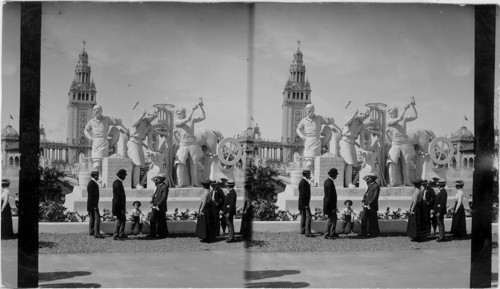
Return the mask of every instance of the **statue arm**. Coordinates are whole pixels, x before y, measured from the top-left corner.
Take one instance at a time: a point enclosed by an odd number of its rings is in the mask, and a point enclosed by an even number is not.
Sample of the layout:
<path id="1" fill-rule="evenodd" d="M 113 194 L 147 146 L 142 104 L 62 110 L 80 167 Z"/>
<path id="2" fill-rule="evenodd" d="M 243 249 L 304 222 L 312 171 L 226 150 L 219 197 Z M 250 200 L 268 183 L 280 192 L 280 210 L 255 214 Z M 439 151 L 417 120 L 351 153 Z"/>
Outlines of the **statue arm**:
<path id="1" fill-rule="evenodd" d="M 136 127 L 137 126 L 139 125 L 143 118 L 146 114 L 146 110 L 144 110 L 142 114 L 142 115 L 139 116 L 133 121 L 132 126 Z"/>
<path id="2" fill-rule="evenodd" d="M 355 119 L 358 114 L 358 110 L 356 109 L 355 113 L 351 116 L 346 118 L 346 123 L 345 121 L 344 126 L 348 126 L 352 124 L 352 123 Z"/>
<path id="3" fill-rule="evenodd" d="M 302 129 L 303 127 L 302 122 L 300 122 L 296 130 L 297 135 L 302 139 L 305 139 L 305 135 L 302 133 Z"/>
<path id="4" fill-rule="evenodd" d="M 407 122 L 413 121 L 417 119 L 418 118 L 418 114 L 416 109 L 414 105 L 411 105 L 412 110 L 413 108 L 414 115 L 406 117 L 405 120 Z"/>
<path id="5" fill-rule="evenodd" d="M 84 134 L 88 139 L 92 141 L 93 140 L 93 136 L 91 134 L 92 128 L 90 122 L 90 120 L 86 125 L 84 130 Z"/>
<path id="6" fill-rule="evenodd" d="M 192 120 L 192 117 L 197 106 L 195 106 L 191 111 L 191 112 L 188 117 L 187 117 L 183 119 L 178 120 L 175 124 L 176 127 L 179 127 L 187 123 Z"/>
<path id="7" fill-rule="evenodd" d="M 193 122 L 195 123 L 200 122 L 204 120 L 205 120 L 205 112 L 203 108 L 203 106 L 197 106 L 200 108 L 201 112 L 201 116 L 196 118 L 194 118 Z"/>

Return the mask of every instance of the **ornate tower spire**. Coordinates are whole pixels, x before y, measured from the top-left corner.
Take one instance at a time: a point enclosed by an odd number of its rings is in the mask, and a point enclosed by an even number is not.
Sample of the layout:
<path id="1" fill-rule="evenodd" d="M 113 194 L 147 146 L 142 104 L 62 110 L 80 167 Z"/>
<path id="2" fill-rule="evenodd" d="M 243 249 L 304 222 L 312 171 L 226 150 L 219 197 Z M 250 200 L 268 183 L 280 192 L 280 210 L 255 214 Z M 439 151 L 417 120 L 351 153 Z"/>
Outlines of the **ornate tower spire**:
<path id="1" fill-rule="evenodd" d="M 306 105 L 311 103 L 311 91 L 309 82 L 305 76 L 306 69 L 303 63 L 303 55 L 300 49 L 301 40 L 297 40 L 298 46 L 291 65 L 290 66 L 289 73 L 290 73 L 283 92 L 283 99 L 282 108 L 283 112 L 282 121 L 282 140 L 285 142 L 292 142 L 296 141 L 296 129 L 298 124 L 303 117 L 305 117 L 305 111 L 304 109 Z"/>
<path id="2" fill-rule="evenodd" d="M 79 55 L 78 61 L 75 70 L 75 75 L 68 94 L 68 119 L 67 142 L 70 144 L 86 144 L 87 142 L 83 132 L 86 124 L 92 117 L 92 107 L 97 104 L 96 99 L 96 88 L 91 76 L 91 68 L 88 61 L 88 55 L 85 49 L 86 42 L 82 40 L 83 46 L 82 52 Z"/>

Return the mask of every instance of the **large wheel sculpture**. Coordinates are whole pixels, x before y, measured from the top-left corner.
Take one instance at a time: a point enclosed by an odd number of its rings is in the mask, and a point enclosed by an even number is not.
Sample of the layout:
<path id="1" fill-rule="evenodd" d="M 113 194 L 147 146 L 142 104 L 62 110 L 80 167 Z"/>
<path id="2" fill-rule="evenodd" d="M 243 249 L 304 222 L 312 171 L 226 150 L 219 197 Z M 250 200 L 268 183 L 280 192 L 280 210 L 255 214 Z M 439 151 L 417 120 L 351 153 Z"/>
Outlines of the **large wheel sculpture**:
<path id="1" fill-rule="evenodd" d="M 232 138 L 224 138 L 219 144 L 217 148 L 217 155 L 219 160 L 221 164 L 227 167 L 232 166 L 236 164 L 241 160 L 243 153 L 243 149 L 240 143 L 236 140 Z"/>
<path id="2" fill-rule="evenodd" d="M 450 161 L 453 156 L 454 152 L 454 148 L 450 140 L 444 137 L 436 137 L 429 145 L 429 151 L 430 157 L 434 164 L 444 166 Z"/>

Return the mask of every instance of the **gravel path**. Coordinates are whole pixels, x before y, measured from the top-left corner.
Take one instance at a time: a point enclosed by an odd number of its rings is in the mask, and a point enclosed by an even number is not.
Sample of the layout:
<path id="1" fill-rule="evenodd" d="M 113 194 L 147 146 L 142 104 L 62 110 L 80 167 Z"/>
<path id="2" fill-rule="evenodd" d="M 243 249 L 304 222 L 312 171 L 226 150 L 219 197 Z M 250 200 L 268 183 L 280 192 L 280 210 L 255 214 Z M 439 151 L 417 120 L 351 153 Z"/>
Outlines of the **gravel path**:
<path id="1" fill-rule="evenodd" d="M 276 233 L 266 233 L 254 232 L 253 239 L 248 249 L 249 252 L 258 253 L 291 252 L 320 252 L 324 251 L 335 252 L 362 251 L 379 251 L 402 250 L 416 250 L 450 248 L 462 248 L 469 251 L 471 243 L 470 239 L 454 240 L 439 243 L 434 239 L 430 239 L 425 242 L 413 242 L 406 236 L 399 234 L 385 234 L 376 238 L 361 239 L 355 235 L 341 235 L 336 239 L 324 239 L 322 235 L 315 234 L 315 238 L 308 238 L 296 232 Z"/>
<path id="2" fill-rule="evenodd" d="M 355 235 L 342 235 L 338 238 L 332 240 L 324 239 L 322 235 L 316 234 L 314 238 L 308 238 L 295 232 L 271 233 L 253 232 L 253 242 L 248 244 L 247 252 L 253 253 L 320 252 L 375 251 L 406 250 L 422 250 L 429 249 L 438 250 L 442 248 L 462 248 L 469 251 L 471 243 L 470 238 L 454 240 L 448 235 L 448 241 L 439 243 L 432 238 L 424 242 L 412 242 L 407 236 L 399 234 L 384 234 L 376 238 L 361 239 Z M 110 235 L 103 239 L 96 239 L 83 233 L 63 234 L 51 234 L 41 233 L 39 239 L 39 254 L 117 253 L 166 252 L 244 250 L 244 242 L 238 238 L 236 243 L 226 243 L 224 238 L 220 237 L 215 243 L 201 243 L 198 238 L 191 235 L 174 235 L 165 239 L 153 239 L 143 236 L 132 236 L 123 241 L 115 241 Z M 1 247 L 17 247 L 17 239 L 2 240 Z M 498 236 L 494 233 L 493 254 L 498 253 Z"/>
<path id="3" fill-rule="evenodd" d="M 234 243 L 226 243 L 224 238 L 220 237 L 216 242 L 210 243 L 202 243 L 198 238 L 193 236 L 177 235 L 164 239 L 152 239 L 145 236 L 131 236 L 127 239 L 122 241 L 113 240 L 112 236 L 107 236 L 102 239 L 97 239 L 84 233 L 62 234 L 49 234 L 43 233 L 39 235 L 39 254 L 66 254 L 109 253 L 148 253 L 195 251 L 205 251 L 220 250 L 224 251 L 235 250 L 244 250 L 244 244 L 241 240 Z M 2 240 L 2 247 L 17 247 L 17 238 L 10 240 Z"/>

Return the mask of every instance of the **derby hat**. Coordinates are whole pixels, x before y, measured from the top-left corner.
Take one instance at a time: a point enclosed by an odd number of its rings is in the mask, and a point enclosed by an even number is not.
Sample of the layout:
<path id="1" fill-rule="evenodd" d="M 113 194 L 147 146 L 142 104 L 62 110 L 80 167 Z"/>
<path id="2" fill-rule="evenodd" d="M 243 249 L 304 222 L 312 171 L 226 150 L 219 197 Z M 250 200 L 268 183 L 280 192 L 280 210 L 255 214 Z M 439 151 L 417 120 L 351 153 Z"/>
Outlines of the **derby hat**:
<path id="1" fill-rule="evenodd" d="M 133 204 L 134 207 L 136 204 L 136 202 L 139 206 L 140 207 L 141 206 L 141 202 L 139 201 L 134 201 Z"/>
<path id="2" fill-rule="evenodd" d="M 117 173 L 117 175 L 127 175 L 127 174 L 125 169 L 120 169 Z"/>
<path id="3" fill-rule="evenodd" d="M 328 173 L 328 175 L 332 176 L 333 175 L 338 175 L 338 170 L 335 168 L 331 168 Z"/>
<path id="4" fill-rule="evenodd" d="M 414 178 L 416 179 L 412 179 L 412 183 L 415 185 L 421 185 L 423 182 L 423 180 L 419 178 Z"/>
<path id="5" fill-rule="evenodd" d="M 97 170 L 92 170 L 91 172 L 91 176 L 98 176 L 99 175 L 99 171 Z"/>
<path id="6" fill-rule="evenodd" d="M 201 184 L 204 185 L 209 185 L 213 182 L 209 179 L 201 181 Z"/>

